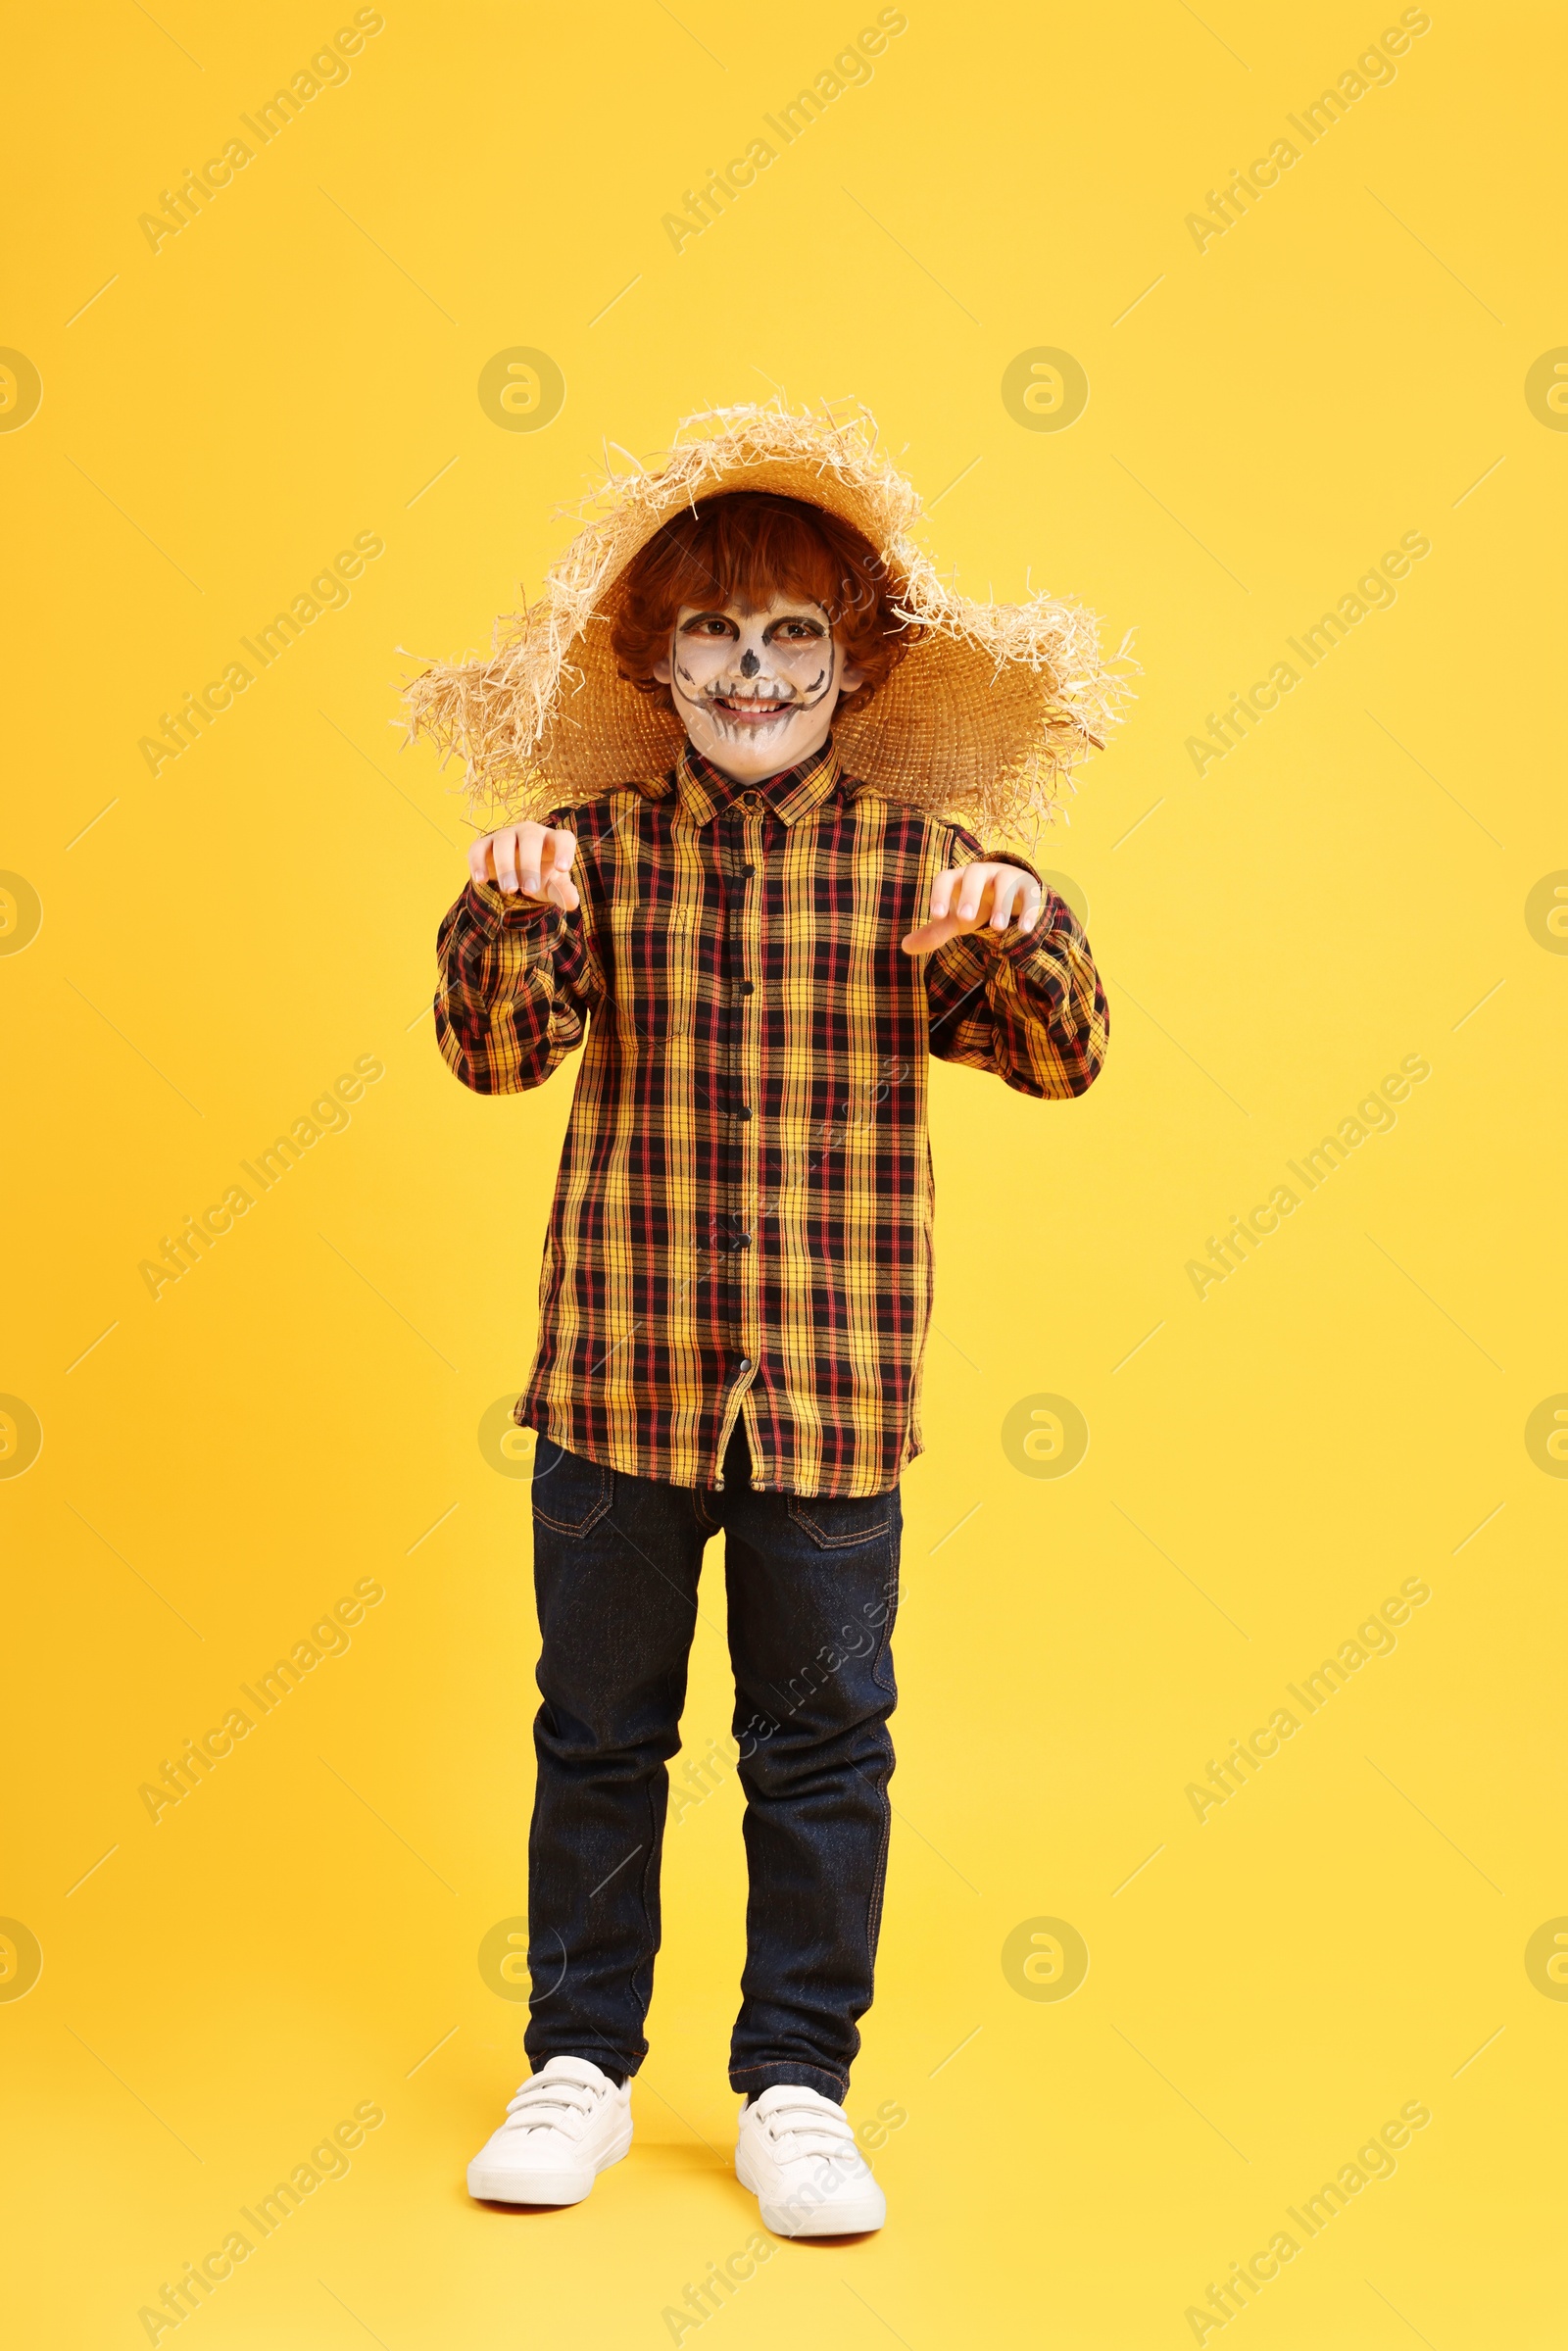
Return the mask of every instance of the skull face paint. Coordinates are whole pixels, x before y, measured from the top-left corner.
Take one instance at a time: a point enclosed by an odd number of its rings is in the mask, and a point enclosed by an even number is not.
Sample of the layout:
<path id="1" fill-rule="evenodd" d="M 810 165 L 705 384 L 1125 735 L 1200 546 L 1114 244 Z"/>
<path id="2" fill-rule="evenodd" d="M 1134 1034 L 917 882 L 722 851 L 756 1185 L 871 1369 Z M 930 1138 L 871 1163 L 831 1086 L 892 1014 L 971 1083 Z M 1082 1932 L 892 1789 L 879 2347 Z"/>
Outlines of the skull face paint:
<path id="1" fill-rule="evenodd" d="M 847 662 L 822 607 L 796 598 L 775 598 L 763 612 L 734 604 L 720 608 L 681 607 L 672 629 L 668 654 L 656 664 L 653 674 L 668 687 L 693 747 L 734 781 L 755 782 L 789 770 L 826 742 L 839 697 L 862 683 L 862 672 Z"/>

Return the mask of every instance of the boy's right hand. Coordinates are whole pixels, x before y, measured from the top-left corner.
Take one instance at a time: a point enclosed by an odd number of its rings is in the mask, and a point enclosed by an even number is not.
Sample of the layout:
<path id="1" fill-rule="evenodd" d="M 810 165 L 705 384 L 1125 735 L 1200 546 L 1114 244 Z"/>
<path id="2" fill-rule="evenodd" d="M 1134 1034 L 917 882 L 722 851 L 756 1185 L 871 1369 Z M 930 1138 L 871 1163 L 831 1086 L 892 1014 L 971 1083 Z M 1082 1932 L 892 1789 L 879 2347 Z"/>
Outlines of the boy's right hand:
<path id="1" fill-rule="evenodd" d="M 551 828 L 533 819 L 500 829 L 474 842 L 468 853 L 470 875 L 476 886 L 492 881 L 505 894 L 518 894 L 571 910 L 580 906 L 579 894 L 568 873 L 577 848 L 576 836 L 564 828 Z"/>

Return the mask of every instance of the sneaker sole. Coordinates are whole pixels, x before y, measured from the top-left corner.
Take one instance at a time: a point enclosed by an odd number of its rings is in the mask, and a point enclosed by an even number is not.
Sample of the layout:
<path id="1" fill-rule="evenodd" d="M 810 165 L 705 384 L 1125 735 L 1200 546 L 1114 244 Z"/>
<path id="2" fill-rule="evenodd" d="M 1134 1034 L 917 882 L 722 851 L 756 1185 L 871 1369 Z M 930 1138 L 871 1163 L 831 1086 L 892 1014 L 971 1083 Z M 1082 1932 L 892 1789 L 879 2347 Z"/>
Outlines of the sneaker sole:
<path id="1" fill-rule="evenodd" d="M 631 2147 L 632 2135 L 629 2126 L 622 2136 L 591 2168 L 526 2174 L 505 2168 L 483 2168 L 477 2159 L 466 2168 L 467 2192 L 475 2200 L 520 2206 L 564 2207 L 586 2200 L 600 2172 L 623 2160 Z"/>
<path id="2" fill-rule="evenodd" d="M 768 2202 L 748 2174 L 748 2169 L 737 2152 L 735 2171 L 740 2183 L 758 2196 L 760 2219 L 772 2233 L 788 2238 L 857 2234 L 874 2231 L 884 2225 L 886 2218 L 886 2197 L 878 2187 L 859 2195 L 857 2200 L 806 2208 Z"/>

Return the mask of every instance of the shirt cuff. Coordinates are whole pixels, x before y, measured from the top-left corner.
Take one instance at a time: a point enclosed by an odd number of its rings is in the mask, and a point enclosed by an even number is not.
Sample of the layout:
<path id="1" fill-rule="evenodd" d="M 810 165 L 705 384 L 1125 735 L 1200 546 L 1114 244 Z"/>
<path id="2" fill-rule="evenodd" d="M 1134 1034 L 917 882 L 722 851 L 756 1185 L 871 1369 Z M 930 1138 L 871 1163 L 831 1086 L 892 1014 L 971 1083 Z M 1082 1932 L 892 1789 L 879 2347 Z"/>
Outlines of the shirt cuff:
<path id="1" fill-rule="evenodd" d="M 550 901 L 527 899 L 520 893 L 505 893 L 493 882 L 475 883 L 471 879 L 465 889 L 466 904 L 474 922 L 490 936 L 498 936 L 502 931 L 530 927 L 535 917 L 564 917 L 564 910 Z"/>

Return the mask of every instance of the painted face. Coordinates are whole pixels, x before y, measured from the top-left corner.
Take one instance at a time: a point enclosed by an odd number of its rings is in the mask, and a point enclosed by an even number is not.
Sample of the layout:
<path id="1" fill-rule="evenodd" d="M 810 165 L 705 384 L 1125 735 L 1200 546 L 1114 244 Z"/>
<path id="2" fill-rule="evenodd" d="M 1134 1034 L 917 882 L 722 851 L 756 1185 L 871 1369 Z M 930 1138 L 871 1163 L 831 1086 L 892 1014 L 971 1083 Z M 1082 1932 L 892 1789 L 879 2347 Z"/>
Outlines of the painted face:
<path id="1" fill-rule="evenodd" d="M 693 747 L 732 779 L 752 783 L 785 771 L 811 756 L 826 740 L 839 698 L 862 683 L 862 671 L 849 664 L 823 609 L 808 601 L 780 596 L 761 612 L 735 605 L 710 608 L 682 607 L 672 630 L 668 655 L 655 665 L 655 676 L 668 686 Z"/>

